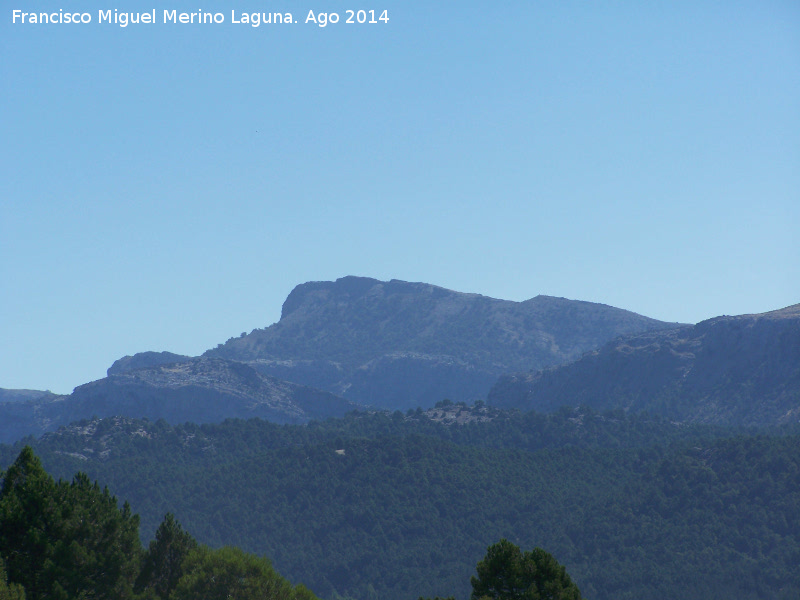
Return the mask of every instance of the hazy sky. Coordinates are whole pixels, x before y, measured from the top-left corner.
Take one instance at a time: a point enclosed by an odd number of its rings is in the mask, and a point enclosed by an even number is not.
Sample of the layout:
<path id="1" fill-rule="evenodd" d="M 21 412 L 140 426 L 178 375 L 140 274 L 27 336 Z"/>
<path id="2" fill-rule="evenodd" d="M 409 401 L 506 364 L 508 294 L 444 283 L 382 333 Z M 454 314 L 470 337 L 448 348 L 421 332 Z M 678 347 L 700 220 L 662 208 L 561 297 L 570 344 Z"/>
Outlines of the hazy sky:
<path id="1" fill-rule="evenodd" d="M 424 282 L 519 301 L 541 294 L 605 303 L 664 320 L 694 322 L 722 314 L 762 312 L 800 302 L 800 3 L 794 0 L 657 2 L 623 1 L 398 2 L 390 0 L 358 5 L 336 0 L 294 0 L 217 2 L 90 0 L 1 0 L 0 16 L 0 387 L 46 389 L 61 393 L 102 376 L 116 358 L 148 349 L 195 355 L 237 334 L 276 322 L 284 298 L 297 283 L 356 275 Z M 91 24 L 14 24 L 13 12 L 68 10 L 89 13 Z M 232 24 L 231 12 L 291 11 L 296 25 Z M 157 23 L 121 26 L 98 22 L 98 10 L 155 11 Z M 162 23 L 164 10 L 220 12 L 226 22 L 212 25 Z M 387 11 L 388 23 L 345 24 L 347 8 Z M 309 10 L 340 13 L 341 21 L 323 28 L 305 22 Z"/>

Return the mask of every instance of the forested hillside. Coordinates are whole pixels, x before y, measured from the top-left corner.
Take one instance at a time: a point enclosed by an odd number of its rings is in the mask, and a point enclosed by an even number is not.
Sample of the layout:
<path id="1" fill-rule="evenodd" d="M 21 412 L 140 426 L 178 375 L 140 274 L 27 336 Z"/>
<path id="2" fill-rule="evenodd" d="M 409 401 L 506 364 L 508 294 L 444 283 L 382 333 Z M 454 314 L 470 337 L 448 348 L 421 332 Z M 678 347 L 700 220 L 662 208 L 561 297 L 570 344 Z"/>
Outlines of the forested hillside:
<path id="1" fill-rule="evenodd" d="M 567 365 L 539 371 L 502 376 L 489 393 L 488 402 L 499 407 L 527 410 L 551 411 L 566 404 L 591 406 L 597 410 L 618 409 L 629 411 L 648 411 L 674 420 L 723 424 L 769 425 L 796 422 L 800 419 L 800 304 L 762 314 L 718 317 L 688 327 L 650 332 L 621 337 Z"/>
<path id="2" fill-rule="evenodd" d="M 256 420 L 173 427 L 166 424 L 118 419 L 88 421 L 33 442 L 46 467 L 59 477 L 80 469 L 108 483 L 141 514 L 145 536 L 151 535 L 164 513 L 171 510 L 200 541 L 215 546 L 229 543 L 271 558 L 277 569 L 294 581 L 302 581 L 322 598 L 403 599 L 434 595 L 467 598 L 469 576 L 488 545 L 503 536 L 522 547 L 545 547 L 570 573 L 585 597 L 599 599 L 659 599 L 673 596 L 678 588 L 685 599 L 794 598 L 800 591 L 797 558 L 800 554 L 800 438 L 797 433 L 738 435 L 718 429 L 682 426 L 643 416 L 566 409 L 551 415 L 510 413 L 486 407 L 442 403 L 432 411 L 360 414 L 304 426 L 280 426 Z M 2 454 L 5 464 L 17 449 L 4 447 Z"/>

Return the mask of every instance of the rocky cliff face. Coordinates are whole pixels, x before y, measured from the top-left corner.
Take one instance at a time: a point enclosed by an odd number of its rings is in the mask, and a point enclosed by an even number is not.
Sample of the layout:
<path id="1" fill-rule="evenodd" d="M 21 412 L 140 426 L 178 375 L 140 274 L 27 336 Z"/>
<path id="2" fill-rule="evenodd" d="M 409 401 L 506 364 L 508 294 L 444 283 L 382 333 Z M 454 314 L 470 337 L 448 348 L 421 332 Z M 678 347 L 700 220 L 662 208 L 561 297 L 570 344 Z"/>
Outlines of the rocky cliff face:
<path id="1" fill-rule="evenodd" d="M 509 371 L 537 369 L 571 360 L 619 335 L 677 326 L 604 305 L 542 296 L 521 303 L 456 292 L 428 284 L 346 277 L 333 282 L 311 282 L 296 287 L 285 300 L 280 322 L 209 350 L 205 355 L 246 362 L 261 372 L 335 392 L 360 403 L 393 409 L 432 405 L 443 398 L 467 401 L 484 397 L 498 376 Z"/>
<path id="2" fill-rule="evenodd" d="M 781 310 L 757 315 L 725 316 L 702 322 L 694 326 L 622 337 L 568 365 L 531 373 L 503 376 L 489 393 L 489 402 L 495 406 L 550 411 L 562 405 L 587 405 L 598 409 L 615 408 L 656 413 L 678 420 L 726 424 L 761 425 L 800 421 L 800 304 Z"/>
<path id="3" fill-rule="evenodd" d="M 128 355 L 115 361 L 107 371 L 108 376 L 119 374 L 138 369 L 186 361 L 191 359 L 191 357 L 167 352 L 158 352 L 148 351 L 135 354 L 132 356 Z"/>

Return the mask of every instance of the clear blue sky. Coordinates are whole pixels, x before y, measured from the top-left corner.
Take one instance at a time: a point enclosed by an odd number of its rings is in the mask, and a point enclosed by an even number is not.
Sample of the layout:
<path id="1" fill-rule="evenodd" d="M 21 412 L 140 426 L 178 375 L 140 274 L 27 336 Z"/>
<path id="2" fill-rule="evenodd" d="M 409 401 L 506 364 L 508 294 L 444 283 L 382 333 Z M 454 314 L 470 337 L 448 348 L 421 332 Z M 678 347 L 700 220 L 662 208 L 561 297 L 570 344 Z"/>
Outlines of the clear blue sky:
<path id="1" fill-rule="evenodd" d="M 101 376 L 116 358 L 143 350 L 164 350 L 195 355 L 239 333 L 277 322 L 284 297 L 297 283 L 356 275 L 425 282 L 517 301 L 543 294 L 605 303 L 668 321 L 695 322 L 722 314 L 763 312 L 800 302 L 800 3 L 794 0 L 658 2 L 620 1 L 399 2 L 390 0 L 361 5 L 329 0 L 123 2 L 112 0 L 0 0 L 0 387 L 46 389 L 62 393 Z M 317 26 L 303 23 L 309 10 L 339 12 L 344 20 L 347 8 L 388 9 L 389 23 Z M 92 24 L 12 24 L 12 12 L 65 9 L 90 13 Z M 251 26 L 231 23 L 231 12 L 291 11 L 299 24 Z M 217 25 L 162 24 L 163 9 L 223 13 L 226 23 Z M 98 10 L 156 10 L 158 24 L 97 24 Z"/>

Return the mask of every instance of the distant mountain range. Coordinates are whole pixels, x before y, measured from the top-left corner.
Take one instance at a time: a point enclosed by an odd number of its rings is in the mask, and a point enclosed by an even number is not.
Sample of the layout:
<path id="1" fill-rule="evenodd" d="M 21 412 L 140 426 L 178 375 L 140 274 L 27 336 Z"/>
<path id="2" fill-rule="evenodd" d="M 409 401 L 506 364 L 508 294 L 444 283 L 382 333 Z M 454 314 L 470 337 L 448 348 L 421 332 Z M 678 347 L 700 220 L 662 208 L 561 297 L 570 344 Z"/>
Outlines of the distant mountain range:
<path id="1" fill-rule="evenodd" d="M 199 358 L 114 373 L 103 379 L 80 386 L 69 396 L 47 396 L 26 401 L 0 404 L 0 442 L 11 442 L 27 435 L 38 435 L 84 418 L 122 415 L 153 420 L 164 419 L 171 423 L 199 423 L 220 422 L 228 418 L 248 418 L 257 417 L 277 423 L 304 423 L 310 420 L 342 415 L 360 406 L 327 392 L 260 374 L 246 364 L 222 359 Z"/>
<path id="2" fill-rule="evenodd" d="M 563 405 L 650 412 L 681 421 L 733 424 L 769 425 L 800 420 L 800 305 L 765 314 L 715 318 L 693 326 L 659 321 L 606 305 L 542 296 L 519 303 L 458 292 L 427 284 L 347 277 L 334 281 L 299 284 L 287 297 L 278 323 L 226 341 L 196 358 L 165 352 L 144 352 L 118 359 L 108 370 L 107 378 L 80 386 L 68 397 L 30 390 L 0 390 L 0 443 L 42 433 L 79 419 L 114 415 L 204 424 L 233 417 L 259 417 L 279 423 L 298 423 L 334 416 L 365 406 L 389 410 L 427 408 L 441 400 L 470 401 L 486 399 L 497 407 L 550 412 Z"/>
<path id="3" fill-rule="evenodd" d="M 723 316 L 683 328 L 655 331 L 619 338 L 569 364 L 535 372 L 502 376 L 488 395 L 489 403 L 499 407 L 549 412 L 563 405 L 585 405 L 599 410 L 619 408 L 635 412 L 646 411 L 676 420 L 720 424 L 767 425 L 800 421 L 800 304 L 758 315 Z"/>
<path id="4" fill-rule="evenodd" d="M 500 374 L 521 370 L 538 369 L 572 360 L 620 335 L 676 327 L 676 323 L 665 323 L 606 305 L 542 296 L 521 302 L 494 299 L 476 294 L 461 293 L 428 284 L 394 280 L 386 282 L 362 277 L 345 277 L 332 282 L 312 282 L 297 286 L 285 300 L 280 321 L 266 328 L 229 340 L 204 355 L 246 362 L 263 373 L 324 389 L 359 403 L 390 409 L 427 407 L 444 398 L 459 401 L 483 399 Z"/>

